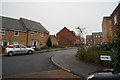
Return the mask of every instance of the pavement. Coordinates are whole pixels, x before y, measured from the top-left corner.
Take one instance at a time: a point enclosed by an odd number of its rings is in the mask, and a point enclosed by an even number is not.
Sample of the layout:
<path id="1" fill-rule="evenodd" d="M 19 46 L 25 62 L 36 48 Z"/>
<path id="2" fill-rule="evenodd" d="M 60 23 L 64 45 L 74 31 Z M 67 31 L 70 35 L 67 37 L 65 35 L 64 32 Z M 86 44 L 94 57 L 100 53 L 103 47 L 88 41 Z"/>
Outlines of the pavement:
<path id="1" fill-rule="evenodd" d="M 45 79 L 43 80 L 47 79 L 51 79 L 55 80 L 53 79 L 57 80 L 55 79 L 62 80 L 70 80 L 68 79 L 73 80 L 82 80 L 82 78 L 71 73 L 69 73 L 63 70 L 59 69 L 58 70 L 54 70 L 42 72 L 37 72 L 31 73 L 21 74 L 9 76 L 2 79 L 3 80 L 10 80 L 8 79 L 13 80 L 17 80 L 17 79 L 21 80 L 25 79 L 26 80 L 30 79 L 31 80 L 32 79 L 34 80 L 39 79 L 37 80 Z"/>
<path id="2" fill-rule="evenodd" d="M 51 57 L 52 62 L 57 66 L 62 69 L 67 71 L 71 73 L 73 73 L 79 76 L 86 78 L 90 73 L 104 69 L 106 67 L 102 67 L 99 65 L 95 65 L 91 64 L 81 61 L 80 60 L 80 59 L 75 56 L 76 52 L 71 52 L 71 53 L 57 54 Z"/>

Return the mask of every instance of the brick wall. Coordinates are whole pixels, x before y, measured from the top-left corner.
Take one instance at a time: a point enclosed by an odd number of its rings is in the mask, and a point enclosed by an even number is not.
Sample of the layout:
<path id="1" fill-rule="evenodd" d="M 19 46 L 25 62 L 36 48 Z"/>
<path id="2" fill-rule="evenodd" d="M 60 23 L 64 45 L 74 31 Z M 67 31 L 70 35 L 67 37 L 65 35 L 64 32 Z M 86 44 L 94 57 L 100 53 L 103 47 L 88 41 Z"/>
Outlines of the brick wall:
<path id="1" fill-rule="evenodd" d="M 6 30 L 5 33 L 5 35 L 2 35 L 2 40 L 8 40 L 10 45 L 14 43 L 14 42 L 18 42 L 19 44 L 26 45 L 26 32 L 19 32 L 19 36 L 14 36 L 14 31 L 10 30 Z"/>
<path id="2" fill-rule="evenodd" d="M 32 31 L 28 31 L 28 46 L 32 46 L 33 45 L 32 41 L 33 43 L 33 40 L 37 42 L 37 45 L 35 46 L 40 47 L 45 46 L 49 36 L 49 34 L 45 33 L 44 32 L 43 37 L 41 37 L 41 33 L 39 32 L 35 32 L 35 34 L 34 35 L 30 34 L 32 33 Z M 40 43 L 41 41 L 43 45 L 40 45 Z"/>
<path id="3" fill-rule="evenodd" d="M 57 36 L 60 42 L 60 44 L 64 44 L 65 45 L 70 46 L 74 45 L 75 39 L 76 41 L 76 36 L 65 27 L 57 34 Z"/>
<path id="4" fill-rule="evenodd" d="M 5 35 L 2 35 L 2 41 L 7 40 L 5 41 L 9 42 L 9 45 L 15 44 L 13 43 L 16 42 L 19 44 L 25 45 L 26 47 L 27 41 L 27 32 L 19 32 L 19 36 L 14 36 L 14 31 L 10 30 L 6 30 L 5 33 Z M 37 40 L 37 45 L 36 46 L 38 47 L 45 46 L 48 39 L 49 34 L 44 34 L 43 38 L 42 36 L 41 38 L 41 33 L 40 32 L 36 32 L 35 35 L 31 35 L 31 32 L 33 31 L 28 31 L 28 45 L 27 46 L 32 46 L 32 42 L 33 40 Z M 40 46 L 40 42 L 42 42 L 43 45 Z"/>
<path id="5" fill-rule="evenodd" d="M 111 41 L 113 37 L 112 34 L 112 24 L 111 26 L 112 22 L 110 18 L 111 17 L 105 17 L 107 18 L 103 18 L 102 29 L 103 41 L 103 42 L 107 42 Z"/>
<path id="6" fill-rule="evenodd" d="M 115 31 L 117 24 L 115 24 L 114 19 L 115 15 L 116 17 L 117 23 L 119 23 L 120 25 L 120 8 L 111 16 L 112 26 L 113 31 L 112 35 L 114 36 L 115 35 Z"/>
<path id="7" fill-rule="evenodd" d="M 58 41 L 56 37 L 53 37 L 51 38 L 52 46 L 58 46 Z"/>

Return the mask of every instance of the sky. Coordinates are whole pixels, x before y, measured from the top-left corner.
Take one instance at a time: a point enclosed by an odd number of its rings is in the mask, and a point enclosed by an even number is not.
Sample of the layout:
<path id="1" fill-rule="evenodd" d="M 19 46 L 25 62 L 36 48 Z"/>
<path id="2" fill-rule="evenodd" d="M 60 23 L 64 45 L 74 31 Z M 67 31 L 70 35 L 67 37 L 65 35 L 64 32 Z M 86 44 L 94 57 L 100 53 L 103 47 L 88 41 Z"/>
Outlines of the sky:
<path id="1" fill-rule="evenodd" d="M 62 1 L 58 2 L 52 1 L 40 1 L 42 2 L 36 1 L 26 1 L 14 2 L 16 1 L 11 2 L 7 0 L 6 1 L 2 1 L 2 5 L 0 2 L 1 9 L 2 7 L 2 12 L 0 15 L 4 16 L 18 19 L 21 17 L 32 20 L 39 22 L 50 32 L 50 34 L 54 35 L 58 33 L 62 28 L 67 27 L 69 30 L 74 31 L 77 33 L 77 29 L 75 29 L 79 26 L 82 28 L 87 28 L 85 29 L 86 35 L 89 34 L 90 34 L 93 32 L 101 32 L 102 30 L 102 20 L 104 16 L 110 16 L 110 15 L 116 7 L 118 5 L 118 1 L 106 1 L 108 2 L 101 1 L 103 2 L 97 1 L 99 2 L 95 1 L 90 2 L 86 1 L 66 1 L 67 2 Z"/>

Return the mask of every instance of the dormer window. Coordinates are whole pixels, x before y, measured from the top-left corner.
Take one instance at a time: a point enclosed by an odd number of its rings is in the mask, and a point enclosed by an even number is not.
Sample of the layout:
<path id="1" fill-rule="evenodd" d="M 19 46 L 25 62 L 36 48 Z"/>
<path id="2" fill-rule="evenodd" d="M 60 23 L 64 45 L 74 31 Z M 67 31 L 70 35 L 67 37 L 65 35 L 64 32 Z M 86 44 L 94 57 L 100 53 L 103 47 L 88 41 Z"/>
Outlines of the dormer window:
<path id="1" fill-rule="evenodd" d="M 19 32 L 18 31 L 14 31 L 14 36 L 19 36 Z"/>
<path id="2" fill-rule="evenodd" d="M 4 29 L 0 29 L 0 35 L 5 35 L 5 30 Z"/>

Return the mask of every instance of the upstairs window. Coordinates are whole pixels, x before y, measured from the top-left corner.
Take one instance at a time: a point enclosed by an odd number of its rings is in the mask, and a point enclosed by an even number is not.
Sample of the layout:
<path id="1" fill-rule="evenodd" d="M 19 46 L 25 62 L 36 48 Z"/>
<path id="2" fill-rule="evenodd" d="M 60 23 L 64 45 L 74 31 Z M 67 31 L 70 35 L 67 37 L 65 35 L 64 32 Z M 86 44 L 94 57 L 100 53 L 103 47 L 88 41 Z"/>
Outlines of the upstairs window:
<path id="1" fill-rule="evenodd" d="M 109 24 L 112 24 L 112 22 L 113 21 L 109 20 Z"/>
<path id="2" fill-rule="evenodd" d="M 4 29 L 0 29 L 0 35 L 5 35 L 5 30 Z"/>
<path id="3" fill-rule="evenodd" d="M 112 27 L 110 27 L 110 32 L 112 32 Z"/>
<path id="4" fill-rule="evenodd" d="M 33 31 L 32 30 L 31 35 L 35 35 L 35 32 Z"/>
<path id="5" fill-rule="evenodd" d="M 117 22 L 117 16 L 114 16 L 114 24 L 118 23 Z"/>
<path id="6" fill-rule="evenodd" d="M 18 31 L 14 31 L 14 36 L 19 36 L 19 32 Z"/>
<path id="7" fill-rule="evenodd" d="M 40 36 L 43 37 L 44 37 L 44 33 L 40 33 Z"/>

